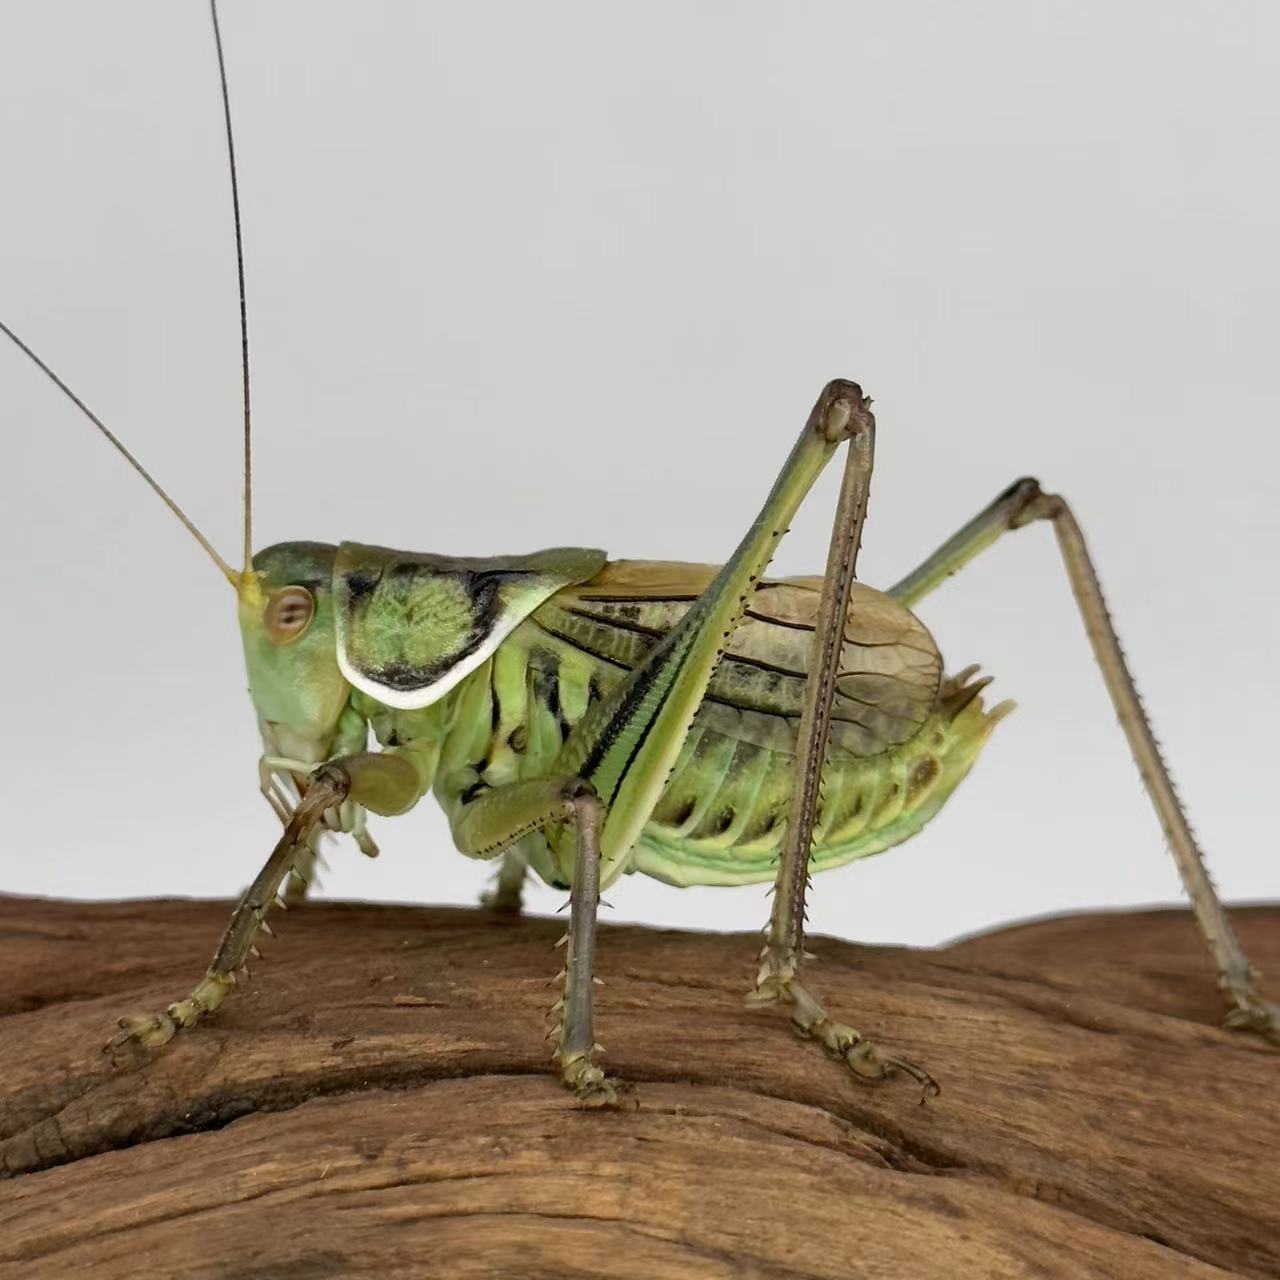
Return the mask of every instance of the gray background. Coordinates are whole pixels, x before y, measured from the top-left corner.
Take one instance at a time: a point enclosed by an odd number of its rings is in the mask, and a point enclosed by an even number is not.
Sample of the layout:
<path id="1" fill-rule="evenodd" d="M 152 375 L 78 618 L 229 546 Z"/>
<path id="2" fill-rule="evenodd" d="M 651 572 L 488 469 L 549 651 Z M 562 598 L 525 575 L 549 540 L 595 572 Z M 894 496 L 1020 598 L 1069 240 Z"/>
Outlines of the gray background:
<path id="1" fill-rule="evenodd" d="M 1274 895 L 1275 649 L 1277 221 L 1280 9 L 1265 3 L 511 4 L 227 3 L 223 15 L 241 166 L 258 430 L 257 542 L 322 537 L 476 554 L 585 542 L 621 555 L 716 560 L 733 547 L 826 378 L 853 376 L 875 396 L 882 435 L 862 576 L 889 583 L 1017 475 L 1030 471 L 1071 498 L 1090 538 L 1128 651 L 1219 883 L 1230 898 Z M 255 787 L 255 743 L 230 592 L 171 518 L 31 367 L 0 349 L 5 697 L 0 888 L 65 896 L 229 895 L 249 879 L 276 834 Z M 0 311 L 145 459 L 228 556 L 237 556 L 239 372 L 230 212 L 211 30 L 201 3 L 0 3 Z M 953 668 L 980 659 L 1019 706 L 954 800 L 924 836 L 884 857 L 822 877 L 814 894 L 814 927 L 860 938 L 928 942 L 1025 914 L 1177 899 L 1178 885 L 1092 662 L 1046 527 L 1012 537 L 920 608 Z M 472 902 L 489 869 L 458 857 L 432 803 L 377 828 L 385 853 L 372 865 L 342 845 L 327 881 L 336 896 Z M 764 889 L 682 891 L 631 879 L 613 891 L 614 919 L 746 929 L 764 921 Z M 777 569 L 810 572 L 822 564 L 834 471 L 782 546 Z"/>

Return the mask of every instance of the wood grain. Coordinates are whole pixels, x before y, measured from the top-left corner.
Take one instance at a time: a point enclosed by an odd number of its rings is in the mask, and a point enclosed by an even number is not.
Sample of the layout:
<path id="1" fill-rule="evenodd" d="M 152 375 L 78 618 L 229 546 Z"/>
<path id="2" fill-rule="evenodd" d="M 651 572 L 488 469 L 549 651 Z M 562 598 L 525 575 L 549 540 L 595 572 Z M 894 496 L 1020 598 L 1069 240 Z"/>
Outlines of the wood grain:
<path id="1" fill-rule="evenodd" d="M 582 1112 L 548 1074 L 543 1036 L 560 921 L 400 907 L 313 905 L 281 918 L 268 958 L 211 1021 L 147 1060 L 113 1060 L 99 1051 L 120 1013 L 150 1010 L 185 992 L 202 969 L 228 912 L 227 904 L 162 901 L 90 905 L 0 897 L 0 1171 L 0 1277 L 196 1277 L 200 1280 L 322 1280 L 329 1277 L 635 1277 L 933 1280 L 1110 1277 L 1126 1280 L 1280 1276 L 1280 1054 L 1218 1028 L 1218 1000 L 1190 918 L 1179 911 L 1075 917 L 1023 925 L 932 952 L 818 942 L 814 981 L 845 1020 L 929 1066 L 945 1091 L 924 1107 L 911 1084 L 863 1085 L 787 1030 L 784 1016 L 742 1007 L 758 939 L 623 928 L 602 931 L 599 1030 L 612 1070 L 637 1083 L 618 1112 Z M 1280 908 L 1248 908 L 1235 917 L 1251 956 L 1280 973 Z"/>

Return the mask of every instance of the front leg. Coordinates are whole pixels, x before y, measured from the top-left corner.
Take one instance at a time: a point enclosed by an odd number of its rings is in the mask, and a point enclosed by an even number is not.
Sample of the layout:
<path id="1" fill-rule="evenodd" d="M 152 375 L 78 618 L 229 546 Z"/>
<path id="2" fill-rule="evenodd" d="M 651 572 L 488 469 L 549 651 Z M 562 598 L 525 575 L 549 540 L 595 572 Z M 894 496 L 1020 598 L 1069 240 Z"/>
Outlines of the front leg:
<path id="1" fill-rule="evenodd" d="M 253 943 L 259 929 L 267 929 L 264 916 L 281 895 L 283 882 L 308 854 L 311 840 L 321 828 L 326 814 L 349 799 L 377 812 L 398 813 L 410 807 L 422 793 L 422 778 L 408 757 L 388 753 L 363 753 L 330 761 L 316 769 L 269 858 L 237 904 L 207 972 L 188 996 L 169 1005 L 164 1012 L 121 1017 L 120 1030 L 105 1047 L 109 1050 L 131 1044 L 153 1049 L 168 1043 L 178 1031 L 189 1028 L 220 1006 L 255 949 Z"/>
<path id="2" fill-rule="evenodd" d="M 308 775 L 313 767 L 302 762 L 263 755 L 259 760 L 259 790 L 283 826 L 287 828 L 300 794 L 300 786 L 297 779 Z M 281 891 L 281 900 L 288 909 L 300 905 L 305 901 L 322 860 L 319 847 L 325 831 L 318 827 L 298 849 Z"/>
<path id="3" fill-rule="evenodd" d="M 305 847 L 300 849 L 283 887 L 282 899 L 287 907 L 301 906 L 324 864 L 321 849 L 326 833 L 342 831 L 350 835 L 366 857 L 378 856 L 378 846 L 367 831 L 366 810 L 349 800 L 327 815 L 324 824 L 310 836 Z M 260 726 L 264 749 L 258 764 L 259 790 L 283 826 L 287 825 L 308 777 L 321 761 L 290 758 L 279 753 L 271 726 L 263 722 Z M 356 757 L 364 752 L 368 736 L 367 722 L 349 706 L 342 713 L 329 752 L 334 758 Z"/>

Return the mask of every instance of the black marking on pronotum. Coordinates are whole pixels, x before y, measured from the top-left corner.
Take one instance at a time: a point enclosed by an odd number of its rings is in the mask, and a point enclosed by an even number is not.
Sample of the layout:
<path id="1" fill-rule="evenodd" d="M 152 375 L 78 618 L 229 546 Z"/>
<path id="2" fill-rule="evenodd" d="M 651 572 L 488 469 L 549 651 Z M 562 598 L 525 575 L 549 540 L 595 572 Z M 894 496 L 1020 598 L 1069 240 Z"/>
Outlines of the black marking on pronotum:
<path id="1" fill-rule="evenodd" d="M 410 692 L 432 683 L 453 666 L 454 662 L 448 662 L 432 664 L 428 667 L 402 662 L 393 662 L 377 667 L 367 667 L 367 676 L 378 684 L 403 692 Z"/>
<path id="2" fill-rule="evenodd" d="M 374 593 L 382 576 L 369 573 L 367 569 L 356 569 L 345 575 L 345 582 L 351 607 L 354 608 Z"/>
<path id="3" fill-rule="evenodd" d="M 376 682 L 401 692 L 411 692 L 435 683 L 476 652 L 491 635 L 499 613 L 498 590 L 503 580 L 513 575 L 502 573 L 460 571 L 454 575 L 466 591 L 472 606 L 472 625 L 467 637 L 459 647 L 429 663 L 390 662 L 378 667 L 370 665 L 366 669 L 367 676 Z M 391 571 L 396 578 L 410 579 L 418 573 L 420 567 L 412 564 L 396 564 Z M 364 572 L 358 569 L 348 576 L 348 584 L 354 595 L 354 581 Z M 365 594 L 369 594 L 374 587 L 364 587 Z"/>
<path id="4" fill-rule="evenodd" d="M 473 618 L 472 634 L 464 644 L 444 666 L 445 671 L 452 668 L 476 651 L 489 636 L 493 629 L 498 613 L 498 593 L 501 582 L 511 575 L 492 573 L 467 573 L 457 575 L 471 602 Z"/>

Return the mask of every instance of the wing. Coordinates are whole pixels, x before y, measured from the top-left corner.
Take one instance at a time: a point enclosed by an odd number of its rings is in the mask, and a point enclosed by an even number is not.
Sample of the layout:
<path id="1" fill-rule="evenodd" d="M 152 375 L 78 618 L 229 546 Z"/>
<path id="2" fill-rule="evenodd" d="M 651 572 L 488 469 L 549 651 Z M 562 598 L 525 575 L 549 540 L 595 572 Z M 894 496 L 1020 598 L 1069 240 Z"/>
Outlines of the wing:
<path id="1" fill-rule="evenodd" d="M 929 632 L 911 612 L 889 596 L 856 582 L 851 595 L 833 713 L 832 742 L 852 755 L 863 757 L 878 754 L 908 740 L 919 730 L 936 704 L 942 676 L 941 658 Z M 778 750 L 793 751 L 822 581 L 821 577 L 761 581 L 748 602 L 746 616 L 731 636 L 698 717 L 719 732 Z M 606 663 L 627 668 L 636 666 L 656 641 L 680 620 L 718 571 L 716 566 L 667 562 L 622 561 L 606 564 L 594 577 L 559 591 L 535 612 L 532 621 L 550 635 Z"/>
<path id="2" fill-rule="evenodd" d="M 429 706 L 485 661 L 518 624 L 558 590 L 591 577 L 606 563 L 604 551 L 563 547 L 515 557 L 456 558 L 345 543 L 338 549 L 333 575 L 338 663 L 349 683 L 385 705 L 407 710 Z"/>

